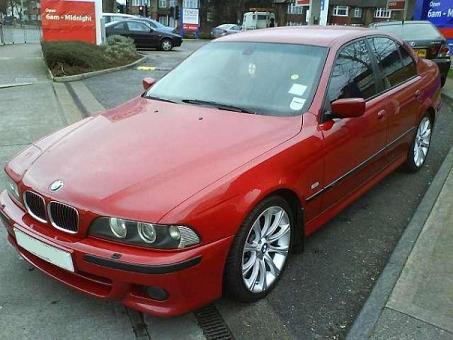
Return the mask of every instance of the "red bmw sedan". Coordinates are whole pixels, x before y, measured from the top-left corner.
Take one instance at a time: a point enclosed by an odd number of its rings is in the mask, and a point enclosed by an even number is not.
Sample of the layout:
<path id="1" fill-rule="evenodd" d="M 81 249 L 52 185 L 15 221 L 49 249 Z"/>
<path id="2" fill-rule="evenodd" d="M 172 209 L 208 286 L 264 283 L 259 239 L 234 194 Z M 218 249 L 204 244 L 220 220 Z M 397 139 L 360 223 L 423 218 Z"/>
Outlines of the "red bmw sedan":
<path id="1" fill-rule="evenodd" d="M 280 28 L 241 33 L 219 39 L 201 48 L 158 82 L 147 79 L 143 95 L 117 108 L 79 122 L 33 144 L 6 165 L 5 170 L 9 179 L 8 188 L 0 196 L 0 217 L 7 230 L 8 240 L 27 261 L 52 277 L 78 290 L 96 297 L 117 299 L 129 307 L 158 316 L 172 316 L 188 312 L 219 298 L 224 292 L 239 301 L 254 301 L 264 297 L 276 286 L 292 251 L 301 250 L 304 239 L 394 170 L 402 166 L 413 173 L 424 165 L 429 150 L 434 122 L 441 103 L 439 70 L 433 62 L 418 58 L 403 41 L 381 32 L 363 29 L 307 27 L 303 28 Z"/>

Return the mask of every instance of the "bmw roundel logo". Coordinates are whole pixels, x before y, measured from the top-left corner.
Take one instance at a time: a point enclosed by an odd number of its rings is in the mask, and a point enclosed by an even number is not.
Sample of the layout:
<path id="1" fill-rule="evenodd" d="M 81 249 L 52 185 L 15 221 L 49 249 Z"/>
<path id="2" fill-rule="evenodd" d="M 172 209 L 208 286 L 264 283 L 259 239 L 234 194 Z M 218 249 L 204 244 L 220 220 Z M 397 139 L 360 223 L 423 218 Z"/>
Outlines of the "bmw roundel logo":
<path id="1" fill-rule="evenodd" d="M 413 41 L 409 43 L 411 44 L 410 45 L 413 47 L 417 44 Z"/>
<path id="2" fill-rule="evenodd" d="M 49 189 L 53 192 L 55 192 L 61 189 L 64 185 L 63 181 L 61 180 L 57 180 L 50 184 Z"/>

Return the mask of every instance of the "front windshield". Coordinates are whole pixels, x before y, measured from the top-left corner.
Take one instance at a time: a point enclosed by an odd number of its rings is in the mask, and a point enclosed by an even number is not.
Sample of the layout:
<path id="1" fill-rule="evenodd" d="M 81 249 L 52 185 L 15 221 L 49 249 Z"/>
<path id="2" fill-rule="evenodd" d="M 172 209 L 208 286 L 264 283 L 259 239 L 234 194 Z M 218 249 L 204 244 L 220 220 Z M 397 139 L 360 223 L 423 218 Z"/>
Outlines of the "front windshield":
<path id="1" fill-rule="evenodd" d="M 147 92 L 146 97 L 177 102 L 188 102 L 194 104 L 222 107 L 228 109 L 229 106 L 242 109 L 246 112 L 282 116 L 298 115 L 306 111 L 310 104 L 317 87 L 327 54 L 327 48 L 315 46 L 273 43 L 229 42 L 213 42 L 200 49 L 169 73 Z"/>

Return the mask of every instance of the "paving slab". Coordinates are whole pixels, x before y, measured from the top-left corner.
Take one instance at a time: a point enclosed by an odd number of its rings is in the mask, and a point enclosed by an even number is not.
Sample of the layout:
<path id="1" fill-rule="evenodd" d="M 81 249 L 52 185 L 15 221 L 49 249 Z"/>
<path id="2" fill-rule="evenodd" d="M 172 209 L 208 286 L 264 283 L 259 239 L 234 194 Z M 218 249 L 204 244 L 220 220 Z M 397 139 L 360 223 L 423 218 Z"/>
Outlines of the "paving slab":
<path id="1" fill-rule="evenodd" d="M 387 304 L 388 307 L 419 319 L 453 333 L 453 265 L 453 215 L 453 168 L 448 177 L 433 209 L 417 241 Z"/>
<path id="2" fill-rule="evenodd" d="M 417 339 L 436 340 L 453 340 L 453 334 L 405 314 L 388 308 L 385 308 L 376 326 L 375 333 L 371 336 L 371 340 L 413 340 Z"/>
<path id="3" fill-rule="evenodd" d="M 5 229 L 0 225 L 0 339 L 135 339 L 129 318 L 124 307 L 117 302 L 100 300 L 84 295 L 50 278 L 24 261 L 7 242 Z M 52 84 L 47 78 L 46 69 L 41 57 L 40 45 L 0 46 L 0 85 L 9 82 L 15 84 L 19 81 L 29 80 L 32 84 L 27 86 L 0 88 L 0 190 L 6 187 L 6 178 L 2 169 L 6 162 L 32 142 L 66 125 L 70 120 L 75 121 L 74 116 L 67 116 L 55 94 Z"/>

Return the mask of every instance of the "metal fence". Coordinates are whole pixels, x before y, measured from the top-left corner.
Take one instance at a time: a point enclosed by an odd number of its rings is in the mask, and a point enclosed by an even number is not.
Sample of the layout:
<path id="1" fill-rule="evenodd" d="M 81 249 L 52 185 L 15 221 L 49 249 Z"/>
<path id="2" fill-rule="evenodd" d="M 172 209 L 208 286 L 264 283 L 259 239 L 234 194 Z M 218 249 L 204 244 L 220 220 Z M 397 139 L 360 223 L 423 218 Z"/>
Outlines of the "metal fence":
<path id="1" fill-rule="evenodd" d="M 42 33 L 40 24 L 29 24 L 1 25 L 0 23 L 0 44 L 4 45 L 7 44 L 17 44 L 38 43 L 40 42 Z"/>

